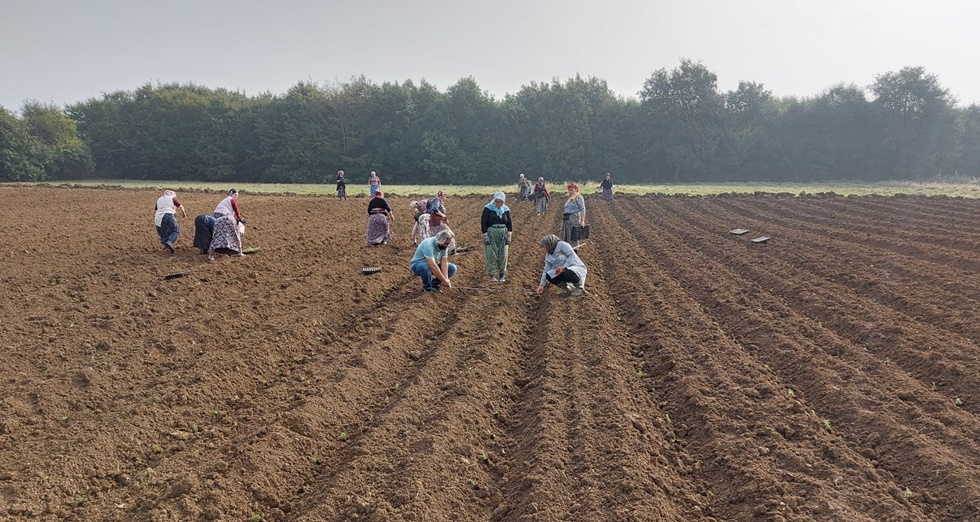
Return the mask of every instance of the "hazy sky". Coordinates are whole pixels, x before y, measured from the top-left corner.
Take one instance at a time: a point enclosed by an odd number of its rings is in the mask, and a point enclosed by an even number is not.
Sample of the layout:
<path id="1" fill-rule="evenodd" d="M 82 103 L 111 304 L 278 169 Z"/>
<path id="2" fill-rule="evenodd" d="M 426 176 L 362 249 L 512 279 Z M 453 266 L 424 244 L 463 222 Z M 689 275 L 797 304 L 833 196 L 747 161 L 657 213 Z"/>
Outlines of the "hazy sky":
<path id="1" fill-rule="evenodd" d="M 146 83 L 188 83 L 239 90 L 252 95 L 267 91 L 280 95 L 301 80 L 335 82 L 361 75 L 375 82 L 425 79 L 442 90 L 468 75 L 497 99 L 525 85 L 578 75 L 604 78 L 614 92 L 634 97 L 654 70 L 678 67 L 681 57 L 698 61 L 717 74 L 721 91 L 733 90 L 741 79 L 762 83 L 776 95 L 812 96 L 840 82 L 867 86 L 879 74 L 921 64 L 965 105 L 980 102 L 980 1 L 970 0 L 494 0 L 0 0 L 0 106 L 17 111 L 27 98 L 64 105 L 120 90 L 133 90 Z"/>

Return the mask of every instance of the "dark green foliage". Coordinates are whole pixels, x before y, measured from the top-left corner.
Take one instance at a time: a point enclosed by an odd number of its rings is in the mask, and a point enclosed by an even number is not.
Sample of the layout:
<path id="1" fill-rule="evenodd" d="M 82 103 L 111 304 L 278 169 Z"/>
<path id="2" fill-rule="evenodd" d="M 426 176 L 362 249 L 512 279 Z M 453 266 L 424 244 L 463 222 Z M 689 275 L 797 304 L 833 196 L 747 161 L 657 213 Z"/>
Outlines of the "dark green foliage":
<path id="1" fill-rule="evenodd" d="M 351 183 L 366 183 L 370 171 L 377 171 L 385 184 L 513 184 L 522 171 L 531 180 L 543 175 L 548 181 L 597 180 L 610 171 L 617 183 L 916 179 L 941 174 L 980 175 L 980 107 L 959 108 L 937 78 L 918 66 L 880 75 L 868 90 L 852 85 L 836 85 L 816 97 L 775 99 L 761 84 L 742 81 L 734 91 L 719 93 L 716 75 L 700 63 L 684 59 L 674 70 L 658 69 L 646 81 L 637 99 L 616 96 L 602 79 L 575 77 L 562 82 L 532 83 L 498 101 L 481 89 L 474 78 L 463 78 L 442 92 L 426 81 L 376 84 L 363 77 L 328 85 L 302 81 L 281 95 L 263 94 L 256 96 L 193 85 L 145 85 L 131 92 L 115 92 L 61 109 L 36 103 L 26 104 L 19 117 L 4 110 L 0 115 L 0 181 L 100 178 L 332 184 L 336 170 L 344 169 Z"/>

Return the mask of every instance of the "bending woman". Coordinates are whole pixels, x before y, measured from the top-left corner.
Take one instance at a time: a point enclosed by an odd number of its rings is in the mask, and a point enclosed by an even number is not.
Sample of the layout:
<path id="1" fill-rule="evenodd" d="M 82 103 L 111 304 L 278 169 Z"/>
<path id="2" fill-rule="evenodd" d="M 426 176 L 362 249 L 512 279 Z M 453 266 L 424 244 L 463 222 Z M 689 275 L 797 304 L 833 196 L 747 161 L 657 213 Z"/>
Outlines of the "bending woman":
<path id="1" fill-rule="evenodd" d="M 545 252 L 544 267 L 539 286 L 536 291 L 538 295 L 542 295 L 547 284 L 557 285 L 563 294 L 570 291 L 572 296 L 578 296 L 584 294 L 584 286 L 587 273 L 587 268 L 572 248 L 570 244 L 561 240 L 555 235 L 546 235 L 541 239 L 540 244 Z"/>

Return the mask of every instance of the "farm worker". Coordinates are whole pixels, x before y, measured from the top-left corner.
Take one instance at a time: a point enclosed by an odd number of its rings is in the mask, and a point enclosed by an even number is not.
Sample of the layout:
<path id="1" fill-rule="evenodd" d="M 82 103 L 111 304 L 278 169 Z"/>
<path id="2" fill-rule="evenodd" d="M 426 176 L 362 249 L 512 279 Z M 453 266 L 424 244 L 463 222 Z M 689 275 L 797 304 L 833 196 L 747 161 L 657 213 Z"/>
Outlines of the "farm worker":
<path id="1" fill-rule="evenodd" d="M 368 215 L 366 240 L 368 246 L 376 246 L 384 244 L 392 238 L 391 229 L 391 222 L 393 218 L 392 209 L 386 200 L 382 191 L 377 190 L 369 202 L 367 210 Z"/>
<path id="2" fill-rule="evenodd" d="M 562 241 L 554 234 L 543 236 L 540 243 L 545 254 L 544 265 L 539 285 L 536 291 L 538 295 L 543 294 L 545 288 L 549 283 L 557 286 L 563 294 L 570 292 L 574 297 L 584 294 L 584 286 L 587 273 L 587 267 L 581 260 L 568 242 Z"/>
<path id="3" fill-rule="evenodd" d="M 216 219 L 210 215 L 203 214 L 195 217 L 195 233 L 193 246 L 201 250 L 201 254 L 208 254 L 213 235 Z"/>
<path id="4" fill-rule="evenodd" d="M 346 180 L 344 177 L 344 171 L 340 170 L 337 174 L 336 181 L 336 188 L 338 199 L 347 200 L 346 191 Z"/>
<path id="5" fill-rule="evenodd" d="M 527 179 L 523 173 L 520 173 L 518 183 L 518 201 L 523 201 L 527 200 L 530 194 L 531 184 L 530 180 Z"/>
<path id="6" fill-rule="evenodd" d="M 373 198 L 375 194 L 380 189 L 381 181 L 375 171 L 371 171 L 369 179 L 370 195 Z"/>
<path id="7" fill-rule="evenodd" d="M 233 217 L 238 221 L 242 220 L 241 215 L 237 201 L 239 194 L 238 190 L 234 189 L 230 189 L 228 194 L 216 207 L 213 213 L 215 218 L 220 218 L 223 216 L 229 215 Z"/>
<path id="8" fill-rule="evenodd" d="M 483 234 L 485 265 L 491 282 L 505 282 L 505 276 L 507 268 L 508 249 L 512 239 L 512 223 L 510 210 L 505 203 L 505 193 L 497 192 L 483 210 L 481 220 L 481 230 Z"/>
<path id="9" fill-rule="evenodd" d="M 611 177 L 611 175 L 608 171 L 605 175 L 604 180 L 601 182 L 600 186 L 602 190 L 602 194 L 601 196 L 603 200 L 611 201 L 613 198 L 613 194 L 612 190 L 613 184 Z"/>
<path id="10" fill-rule="evenodd" d="M 535 205 L 536 215 L 543 215 L 547 210 L 550 195 L 546 187 L 545 181 L 543 177 L 539 177 L 533 188 L 532 194 L 535 201 Z"/>
<path id="11" fill-rule="evenodd" d="M 186 213 L 185 209 L 177 199 L 175 191 L 169 190 L 165 190 L 162 196 L 156 201 L 155 210 L 155 225 L 161 242 L 164 248 L 171 253 L 176 252 L 173 244 L 177 239 L 179 235 L 179 228 L 175 214 L 178 207 L 182 213 L 182 216 L 186 218 Z"/>
<path id="12" fill-rule="evenodd" d="M 448 262 L 448 250 L 454 239 L 454 233 L 446 228 L 435 235 L 422 241 L 417 248 L 410 262 L 410 269 L 414 275 L 421 277 L 423 291 L 427 292 L 440 291 L 443 286 L 448 290 L 453 289 L 450 279 L 457 271 L 456 265 Z"/>
<path id="13" fill-rule="evenodd" d="M 562 242 L 572 243 L 572 228 L 575 226 L 585 226 L 585 216 L 586 210 L 584 198 L 579 192 L 577 184 L 571 182 L 566 185 L 568 193 L 568 198 L 564 204 L 563 211 Z M 576 247 L 579 241 L 575 241 Z"/>
<path id="14" fill-rule="evenodd" d="M 245 232 L 245 223 L 237 221 L 232 215 L 225 215 L 216 219 L 214 224 L 212 237 L 208 252 L 210 261 L 214 261 L 214 252 L 221 251 L 230 255 L 244 256 L 241 239 Z"/>
<path id="15" fill-rule="evenodd" d="M 447 211 L 445 205 L 447 194 L 443 191 L 438 191 L 435 198 L 431 199 L 428 204 L 429 221 L 427 233 L 430 238 L 442 230 L 449 230 Z M 456 244 L 454 238 L 449 250 L 451 255 L 455 253 Z"/>

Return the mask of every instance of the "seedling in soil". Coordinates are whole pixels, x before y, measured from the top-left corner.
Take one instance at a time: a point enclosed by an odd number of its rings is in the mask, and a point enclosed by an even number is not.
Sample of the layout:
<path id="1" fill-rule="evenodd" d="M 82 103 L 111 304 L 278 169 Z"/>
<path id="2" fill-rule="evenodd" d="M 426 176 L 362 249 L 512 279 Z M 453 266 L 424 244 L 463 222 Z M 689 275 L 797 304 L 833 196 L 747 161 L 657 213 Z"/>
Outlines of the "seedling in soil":
<path id="1" fill-rule="evenodd" d="M 346 442 L 349 438 L 348 434 L 345 432 L 341 432 L 338 437 L 339 440 L 343 442 Z"/>
<path id="2" fill-rule="evenodd" d="M 904 498 L 908 499 L 912 497 L 913 496 L 913 492 L 911 491 L 909 487 L 906 487 L 903 493 Z"/>
<path id="3" fill-rule="evenodd" d="M 159 444 L 153 444 L 151 447 L 151 451 L 154 453 L 160 453 L 164 450 L 163 449 Z"/>
<path id="4" fill-rule="evenodd" d="M 318 457 L 314 456 L 312 457 L 310 457 L 310 462 L 315 466 L 319 465 L 320 464 L 320 460 Z"/>
<path id="5" fill-rule="evenodd" d="M 831 431 L 832 427 L 831 425 L 831 421 L 827 419 L 823 419 L 823 428 L 828 431 Z"/>
<path id="6" fill-rule="evenodd" d="M 795 398 L 796 396 L 796 394 L 794 390 L 790 388 L 791 389 L 787 389 L 787 395 L 791 398 Z"/>
<path id="7" fill-rule="evenodd" d="M 480 454 L 481 461 L 485 463 L 489 463 L 489 457 L 486 451 L 481 449 Z"/>
<path id="8" fill-rule="evenodd" d="M 672 421 L 669 415 L 670 414 L 665 414 L 665 419 L 668 424 L 672 424 Z"/>
<path id="9" fill-rule="evenodd" d="M 961 399 L 957 397 L 956 399 L 955 397 L 954 404 L 957 406 L 961 406 L 963 405 L 963 401 Z"/>

